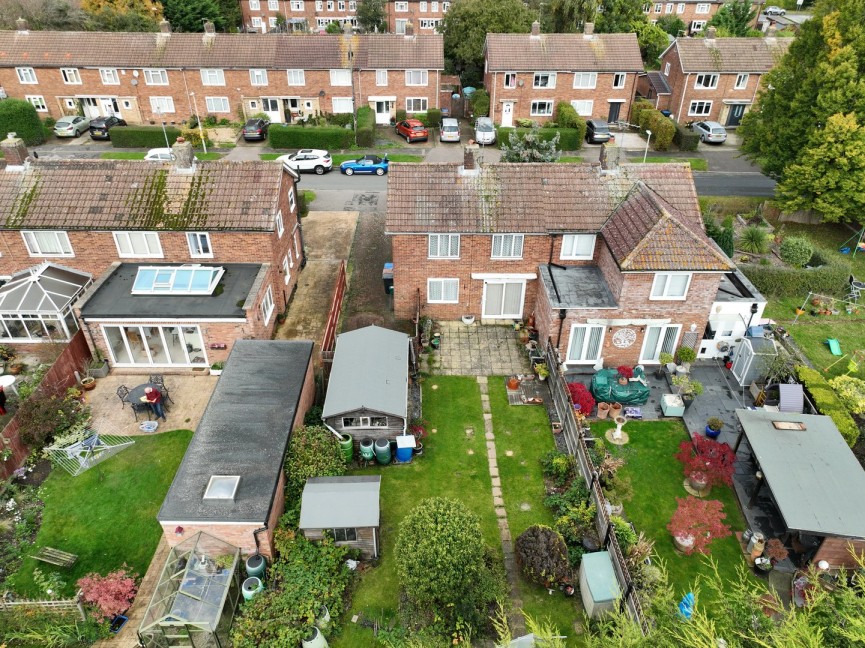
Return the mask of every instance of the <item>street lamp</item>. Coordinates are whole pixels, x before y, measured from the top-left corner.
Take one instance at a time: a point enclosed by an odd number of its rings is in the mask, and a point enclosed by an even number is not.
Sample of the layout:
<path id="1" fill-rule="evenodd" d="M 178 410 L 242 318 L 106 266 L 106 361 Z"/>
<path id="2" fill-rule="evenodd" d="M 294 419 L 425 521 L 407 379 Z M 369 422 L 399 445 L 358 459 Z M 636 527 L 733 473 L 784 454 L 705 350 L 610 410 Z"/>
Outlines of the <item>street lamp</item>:
<path id="1" fill-rule="evenodd" d="M 193 105 L 198 124 L 198 128 L 202 144 L 204 154 L 207 154 L 206 142 L 202 126 L 200 117 L 198 112 L 197 103 L 194 92 L 190 93 L 191 98 L 192 96 Z"/>
<path id="2" fill-rule="evenodd" d="M 159 118 L 161 122 L 163 133 L 165 139 L 166 147 L 171 152 L 171 147 L 167 136 L 166 125 L 161 109 L 161 107 L 157 107 L 156 111 Z"/>
<path id="3" fill-rule="evenodd" d="M 649 145 L 651 138 L 652 134 L 651 130 L 647 129 L 646 132 L 648 136 L 647 139 L 645 148 L 644 153 L 643 163 L 647 162 L 646 161 Z"/>

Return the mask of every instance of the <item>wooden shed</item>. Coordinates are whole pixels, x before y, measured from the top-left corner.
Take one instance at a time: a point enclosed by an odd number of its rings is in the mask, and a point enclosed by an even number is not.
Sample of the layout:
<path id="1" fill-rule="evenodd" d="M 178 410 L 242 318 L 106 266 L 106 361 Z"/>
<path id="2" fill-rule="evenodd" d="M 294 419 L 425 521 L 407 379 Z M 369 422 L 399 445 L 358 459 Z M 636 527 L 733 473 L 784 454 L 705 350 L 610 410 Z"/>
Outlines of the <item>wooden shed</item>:
<path id="1" fill-rule="evenodd" d="M 406 334 L 375 326 L 368 327 L 344 333 L 337 337 L 332 368 L 322 414 L 325 424 L 337 432 L 351 434 L 356 441 L 363 437 L 380 438 L 392 438 L 405 432 L 407 425 L 409 338 Z"/>
<path id="2" fill-rule="evenodd" d="M 375 558 L 379 556 L 380 539 L 379 535 L 380 517 L 380 476 L 346 476 L 342 477 L 320 477 L 307 479 L 302 495 L 299 528 L 309 540 L 318 540 L 324 537 L 325 532 L 331 532 L 337 544 L 359 548 L 364 558 Z"/>

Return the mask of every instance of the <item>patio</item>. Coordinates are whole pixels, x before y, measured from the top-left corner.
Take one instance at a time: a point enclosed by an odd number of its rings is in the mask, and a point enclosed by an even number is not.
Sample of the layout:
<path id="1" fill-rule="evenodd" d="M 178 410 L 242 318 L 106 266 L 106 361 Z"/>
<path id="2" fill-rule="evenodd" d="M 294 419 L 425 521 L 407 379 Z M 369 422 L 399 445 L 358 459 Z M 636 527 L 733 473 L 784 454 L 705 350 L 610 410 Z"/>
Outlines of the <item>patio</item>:
<path id="1" fill-rule="evenodd" d="M 95 389 L 85 393 L 86 401 L 92 408 L 93 417 L 91 427 L 97 433 L 104 434 L 134 436 L 144 434 L 139 427 L 140 423 L 146 421 L 148 416 L 140 414 L 137 423 L 129 402 L 123 405 L 116 392 L 121 385 L 125 385 L 131 389 L 148 381 L 149 373 L 139 374 L 120 374 L 113 371 L 108 377 L 98 380 Z M 219 378 L 202 372 L 199 374 L 165 375 L 165 382 L 173 402 L 168 404 L 166 411 L 167 422 L 160 421 L 159 431 L 178 429 L 196 429 Z M 154 369 L 152 373 L 159 373 L 159 369 Z"/>
<path id="2" fill-rule="evenodd" d="M 527 353 L 519 342 L 512 326 L 496 325 L 464 324 L 460 322 L 440 321 L 440 346 L 437 351 L 421 355 L 422 367 L 433 369 L 437 375 L 462 375 L 481 376 L 523 374 L 530 373 Z"/>

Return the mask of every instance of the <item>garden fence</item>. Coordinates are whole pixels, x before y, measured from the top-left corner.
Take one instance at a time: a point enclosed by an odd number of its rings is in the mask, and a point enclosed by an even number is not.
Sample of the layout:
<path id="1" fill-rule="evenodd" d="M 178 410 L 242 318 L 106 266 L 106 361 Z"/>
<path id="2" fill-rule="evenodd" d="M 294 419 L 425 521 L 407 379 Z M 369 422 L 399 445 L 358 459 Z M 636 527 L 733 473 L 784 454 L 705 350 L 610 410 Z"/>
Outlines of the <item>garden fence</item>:
<path id="1" fill-rule="evenodd" d="M 331 363 L 333 362 L 336 340 L 336 328 L 339 322 L 344 297 L 347 284 L 346 269 L 345 261 L 341 261 L 337 276 L 337 280 L 329 311 L 324 334 L 321 346 L 320 357 L 328 375 Z"/>
<path id="2" fill-rule="evenodd" d="M 17 609 L 31 609 L 35 608 L 52 612 L 63 612 L 73 610 L 77 610 L 80 617 L 83 622 L 86 618 L 82 600 L 82 592 L 79 590 L 74 598 L 70 599 L 54 600 L 30 600 L 26 599 L 16 600 L 12 600 L 8 591 L 0 598 L 0 612 L 11 612 Z"/>
<path id="3" fill-rule="evenodd" d="M 597 470 L 589 454 L 583 432 L 576 419 L 565 379 L 560 367 L 558 352 L 549 339 L 546 348 L 546 361 L 550 371 L 549 383 L 554 403 L 562 428 L 562 434 L 568 453 L 575 457 L 582 477 L 589 488 L 592 501 L 596 507 L 595 527 L 599 538 L 610 555 L 618 583 L 623 593 L 621 604 L 641 627 L 644 633 L 648 631 L 648 625 L 644 615 L 626 562 L 617 539 L 606 505 L 606 499 L 599 483 Z"/>

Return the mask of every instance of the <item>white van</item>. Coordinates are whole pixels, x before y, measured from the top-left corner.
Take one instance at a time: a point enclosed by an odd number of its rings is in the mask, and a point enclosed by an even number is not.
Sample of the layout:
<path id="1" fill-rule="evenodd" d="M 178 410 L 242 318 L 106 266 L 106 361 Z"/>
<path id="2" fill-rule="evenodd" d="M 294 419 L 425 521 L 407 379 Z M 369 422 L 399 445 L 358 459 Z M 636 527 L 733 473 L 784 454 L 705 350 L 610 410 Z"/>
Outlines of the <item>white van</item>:
<path id="1" fill-rule="evenodd" d="M 495 144 L 496 139 L 496 131 L 492 119 L 488 117 L 477 117 L 475 124 L 475 140 L 478 144 L 487 145 Z"/>

